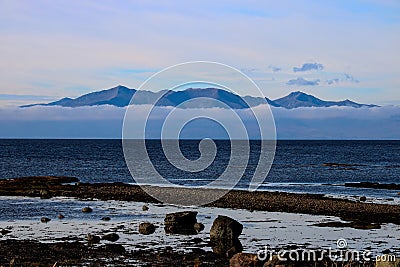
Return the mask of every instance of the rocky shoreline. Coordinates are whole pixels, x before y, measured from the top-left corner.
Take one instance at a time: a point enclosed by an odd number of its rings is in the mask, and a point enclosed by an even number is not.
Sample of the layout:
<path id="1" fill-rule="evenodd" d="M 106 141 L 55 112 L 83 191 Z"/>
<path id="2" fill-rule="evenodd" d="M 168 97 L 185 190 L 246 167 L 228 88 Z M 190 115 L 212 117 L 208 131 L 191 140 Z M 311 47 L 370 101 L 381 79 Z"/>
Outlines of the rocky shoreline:
<path id="1" fill-rule="evenodd" d="M 365 198 L 361 197 L 359 201 L 331 198 L 316 194 L 304 194 L 260 191 L 252 192 L 240 190 L 232 190 L 223 197 L 216 201 L 205 206 L 236 209 L 244 209 L 252 211 L 262 211 L 296 213 L 331 216 L 336 216 L 346 221 L 359 222 L 362 224 L 372 224 L 392 223 L 400 225 L 400 206 L 396 205 L 369 203 L 365 202 Z M 45 176 L 43 177 L 25 177 L 0 180 L 0 196 L 23 196 L 47 198 L 58 196 L 86 199 L 113 200 L 159 203 L 160 202 L 147 194 L 140 186 L 121 183 L 97 183 L 93 184 L 85 183 L 80 183 L 78 179 L 71 177 L 54 177 Z M 173 188 L 165 188 L 151 187 L 155 190 L 162 190 L 163 194 L 173 197 L 179 196 L 180 190 Z M 218 190 L 216 189 L 186 189 L 192 192 L 191 196 L 200 196 Z"/>
<path id="2" fill-rule="evenodd" d="M 242 248 L 238 237 L 242 230 L 241 224 L 232 219 L 219 215 L 215 220 L 209 232 L 210 237 L 209 241 L 193 238 L 193 244 L 189 246 L 189 250 L 184 251 L 167 246 L 162 247 L 130 250 L 116 241 L 120 238 L 115 233 L 102 236 L 93 236 L 88 234 L 87 238 L 73 238 L 69 240 L 54 240 L 50 243 L 31 240 L 4 239 L 0 240 L 0 266 L 154 266 L 397 266 L 395 265 L 377 265 L 373 262 L 353 262 L 349 265 L 344 262 L 333 262 L 328 259 L 316 262 L 281 262 L 274 259 L 270 261 L 258 261 L 255 254 L 240 253 Z M 330 198 L 320 195 L 271 192 L 251 192 L 235 190 L 215 202 L 206 206 L 212 207 L 258 211 L 281 212 L 333 216 L 337 216 L 348 222 L 338 222 L 322 223 L 317 227 L 348 227 L 358 229 L 379 229 L 381 224 L 388 223 L 400 224 L 400 206 L 394 205 L 367 203 L 363 201 L 354 201 Z M 159 202 L 147 194 L 138 186 L 120 183 L 106 184 L 92 184 L 80 183 L 78 179 L 69 177 L 23 177 L 14 179 L 0 180 L 0 196 L 18 196 L 39 197 L 45 199 L 61 196 L 86 200 L 97 199 L 106 201 L 113 200 L 152 203 Z M 166 214 L 163 225 L 166 234 L 190 235 L 204 229 L 204 225 L 196 221 L 196 212 Z M 139 225 L 139 234 L 145 238 L 149 234 L 153 234 L 155 229 L 153 224 L 143 223 Z M 179 193 L 173 188 L 162 188 L 166 194 L 173 195 Z M 83 207 L 81 212 L 92 212 L 88 207 Z M 204 194 L 204 190 L 195 190 L 195 194 Z M 7 229 L 5 229 L 0 235 L 7 237 Z M 212 248 L 213 252 L 203 248 L 204 245 Z M 142 211 L 147 212 L 148 207 L 144 205 Z M 47 224 L 46 220 L 42 220 L 43 225 Z M 101 221 L 108 221 L 105 216 Z"/>

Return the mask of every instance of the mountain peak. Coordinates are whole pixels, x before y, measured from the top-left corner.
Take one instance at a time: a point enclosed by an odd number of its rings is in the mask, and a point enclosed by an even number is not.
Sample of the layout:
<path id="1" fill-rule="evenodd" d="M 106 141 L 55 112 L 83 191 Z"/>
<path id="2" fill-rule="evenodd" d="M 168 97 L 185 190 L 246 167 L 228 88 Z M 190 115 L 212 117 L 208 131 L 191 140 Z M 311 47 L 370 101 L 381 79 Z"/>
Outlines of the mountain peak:
<path id="1" fill-rule="evenodd" d="M 272 101 L 268 98 L 255 97 L 247 96 L 243 97 L 228 91 L 218 88 L 189 88 L 181 91 L 165 90 L 155 92 L 131 89 L 122 85 L 118 85 L 112 88 L 86 94 L 74 99 L 70 98 L 64 98 L 57 101 L 44 104 L 35 104 L 22 106 L 22 107 L 29 107 L 38 105 L 45 106 L 79 107 L 84 106 L 111 105 L 119 107 L 125 107 L 129 105 L 134 94 L 135 105 L 146 104 L 150 104 L 158 100 L 156 106 L 169 106 L 187 108 L 199 108 L 226 107 L 226 105 L 233 109 L 243 109 L 267 103 L 274 107 L 280 107 L 288 109 L 303 107 L 320 107 L 343 106 L 359 108 L 360 107 L 373 107 L 376 105 L 367 105 L 354 102 L 347 99 L 343 101 L 325 101 L 313 96 L 300 91 L 296 91 L 292 92 L 286 96 Z M 188 101 L 199 97 L 210 98 L 210 100 L 204 99 L 197 101 Z M 216 104 L 212 99 L 219 101 L 225 104 L 225 105 Z"/>

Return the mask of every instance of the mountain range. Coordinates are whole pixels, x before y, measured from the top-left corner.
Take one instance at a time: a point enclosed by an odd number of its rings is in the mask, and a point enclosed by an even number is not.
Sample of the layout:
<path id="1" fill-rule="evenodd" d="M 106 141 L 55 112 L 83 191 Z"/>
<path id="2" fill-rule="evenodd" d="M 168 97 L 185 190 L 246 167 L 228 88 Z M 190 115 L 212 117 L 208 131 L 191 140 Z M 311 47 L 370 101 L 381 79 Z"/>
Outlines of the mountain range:
<path id="1" fill-rule="evenodd" d="M 63 98 L 55 102 L 24 105 L 23 108 L 35 106 L 51 106 L 74 107 L 109 105 L 120 107 L 125 107 L 129 105 L 132 97 L 135 95 L 133 104 L 139 105 L 142 104 L 152 104 L 158 99 L 156 106 L 169 106 L 185 108 L 201 108 L 224 107 L 224 105 L 214 100 L 218 100 L 233 109 L 242 109 L 256 106 L 268 102 L 271 106 L 289 109 L 304 107 L 327 107 L 336 106 L 360 108 L 361 107 L 377 107 L 377 105 L 365 104 L 356 103 L 347 99 L 343 101 L 325 101 L 313 96 L 299 91 L 293 92 L 286 96 L 278 99 L 272 100 L 267 98 L 248 96 L 243 97 L 222 89 L 216 88 L 189 88 L 182 91 L 164 90 L 157 92 L 142 90 L 131 89 L 121 85 L 119 85 L 113 88 L 86 94 L 74 99 L 72 98 Z"/>

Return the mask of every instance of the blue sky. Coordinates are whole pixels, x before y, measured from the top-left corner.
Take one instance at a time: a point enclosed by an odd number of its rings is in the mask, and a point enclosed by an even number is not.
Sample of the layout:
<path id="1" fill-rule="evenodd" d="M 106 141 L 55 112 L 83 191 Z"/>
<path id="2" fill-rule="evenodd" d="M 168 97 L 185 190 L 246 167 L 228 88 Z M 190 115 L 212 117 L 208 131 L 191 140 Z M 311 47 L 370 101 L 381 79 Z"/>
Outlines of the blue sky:
<path id="1" fill-rule="evenodd" d="M 128 1 L 10 1 L 0 0 L 0 106 L 14 105 L 29 102 L 47 101 L 64 97 L 72 97 L 121 84 L 136 88 L 151 75 L 166 67 L 187 61 L 200 60 L 216 61 L 233 66 L 253 78 L 265 95 L 271 98 L 277 98 L 298 89 L 328 100 L 352 99 L 359 102 L 381 104 L 400 104 L 400 2 L 396 0 L 334 1 Z M 319 68 L 303 68 L 304 64 L 318 64 Z"/>

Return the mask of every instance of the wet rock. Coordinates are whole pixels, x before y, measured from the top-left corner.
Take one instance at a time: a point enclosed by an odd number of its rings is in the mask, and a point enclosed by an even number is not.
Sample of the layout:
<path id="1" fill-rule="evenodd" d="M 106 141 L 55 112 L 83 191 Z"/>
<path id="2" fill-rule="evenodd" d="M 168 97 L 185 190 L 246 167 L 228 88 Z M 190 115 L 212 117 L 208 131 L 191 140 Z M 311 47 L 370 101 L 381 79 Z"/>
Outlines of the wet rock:
<path id="1" fill-rule="evenodd" d="M 109 221 L 112 219 L 110 217 L 106 216 L 107 217 L 102 217 L 101 220 L 105 221 Z"/>
<path id="2" fill-rule="evenodd" d="M 87 207 L 82 208 L 82 212 L 87 213 L 91 213 L 93 211 L 92 208 L 91 209 L 88 205 Z"/>
<path id="3" fill-rule="evenodd" d="M 256 254 L 246 253 L 236 253 L 230 260 L 230 267 L 251 267 L 262 266 L 262 264 L 258 259 L 257 255 Z"/>
<path id="4" fill-rule="evenodd" d="M 390 183 L 391 184 L 386 183 L 370 182 L 355 182 L 353 183 L 345 183 L 344 185 L 347 187 L 367 188 L 379 189 L 396 190 L 400 189 L 400 184 Z"/>
<path id="5" fill-rule="evenodd" d="M 367 230 L 374 229 L 381 229 L 381 225 L 377 223 L 373 223 L 365 222 L 356 221 L 351 223 L 351 227 L 355 229 Z"/>
<path id="6" fill-rule="evenodd" d="M 57 219 L 63 219 L 66 217 L 64 215 L 60 213 L 57 217 L 59 218 Z"/>
<path id="7" fill-rule="evenodd" d="M 194 225 L 194 229 L 198 232 L 199 232 L 203 231 L 205 227 L 204 224 L 200 223 L 195 223 Z"/>
<path id="8" fill-rule="evenodd" d="M 155 228 L 154 224 L 146 222 L 142 223 L 140 223 L 139 226 L 139 233 L 145 235 L 149 235 L 154 233 L 156 228 Z"/>
<path id="9" fill-rule="evenodd" d="M 3 235 L 7 235 L 5 234 L 11 233 L 11 231 L 6 229 L 0 229 L 0 234 Z"/>
<path id="10" fill-rule="evenodd" d="M 361 196 L 360 199 L 360 201 L 364 202 L 368 199 L 364 196 Z"/>
<path id="11" fill-rule="evenodd" d="M 39 195 L 40 193 L 40 198 L 43 199 L 48 199 L 52 197 L 51 192 L 50 194 L 49 190 L 45 189 L 41 189 Z"/>
<path id="12" fill-rule="evenodd" d="M 345 222 L 339 222 L 336 221 L 332 222 L 325 222 L 321 223 L 313 224 L 313 226 L 324 227 L 336 227 L 340 228 L 347 227 L 357 229 L 367 230 L 372 229 L 379 229 L 381 228 L 380 224 L 376 223 L 365 222 L 361 221 Z"/>
<path id="13" fill-rule="evenodd" d="M 238 238 L 241 233 L 243 229 L 243 225 L 231 218 L 226 216 L 219 215 L 214 221 L 210 231 L 210 242 L 214 253 L 226 255 L 228 257 L 232 256 L 237 253 L 241 252 L 243 248 Z"/>
<path id="14" fill-rule="evenodd" d="M 107 234 L 102 237 L 103 240 L 112 241 L 110 242 L 115 242 L 119 239 L 119 235 L 115 233 L 109 233 L 111 234 Z"/>
<path id="15" fill-rule="evenodd" d="M 197 222 L 196 215 L 197 217 L 197 212 L 191 211 L 185 211 L 183 212 L 179 212 L 167 214 L 164 220 L 165 232 L 168 234 L 179 234 L 188 235 L 197 234 L 197 232 L 194 227 L 194 226 Z"/>
<path id="16" fill-rule="evenodd" d="M 42 217 L 41 220 L 42 223 L 46 223 L 50 221 L 51 221 L 51 219 L 46 217 Z"/>
<path id="17" fill-rule="evenodd" d="M 91 244 L 100 243 L 100 239 L 101 240 L 99 236 L 94 235 L 90 234 L 89 233 L 86 237 L 86 240 Z"/>
<path id="18" fill-rule="evenodd" d="M 145 211 L 149 210 L 149 207 L 147 205 L 143 205 L 142 208 L 143 211 Z"/>

